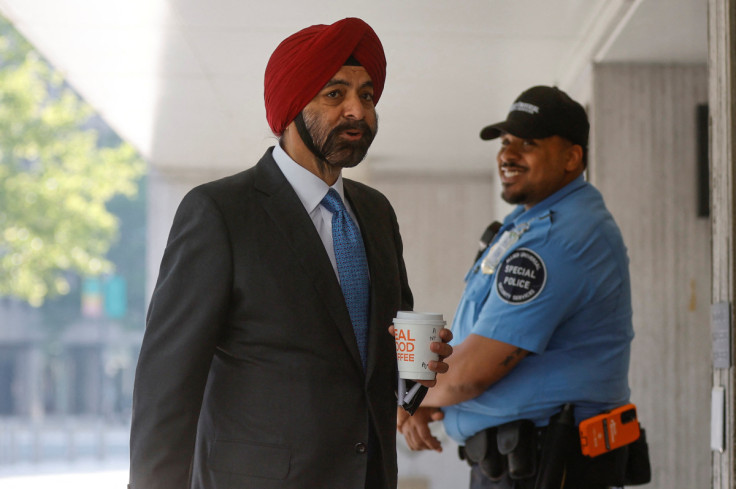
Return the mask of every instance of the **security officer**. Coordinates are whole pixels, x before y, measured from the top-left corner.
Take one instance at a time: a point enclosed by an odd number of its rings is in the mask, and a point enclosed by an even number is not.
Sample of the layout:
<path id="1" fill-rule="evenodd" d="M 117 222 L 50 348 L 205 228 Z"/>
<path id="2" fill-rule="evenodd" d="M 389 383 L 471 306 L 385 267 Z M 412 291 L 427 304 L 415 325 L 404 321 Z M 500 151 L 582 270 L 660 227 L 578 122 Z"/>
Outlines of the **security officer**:
<path id="1" fill-rule="evenodd" d="M 399 411 L 398 427 L 413 450 L 441 450 L 441 444 L 429 431 L 428 422 L 443 419 L 446 432 L 464 447 L 471 464 L 471 488 L 532 488 L 540 470 L 539 453 L 546 427 L 565 405 L 572 406 L 570 425 L 629 402 L 628 370 L 633 329 L 627 252 L 619 229 L 604 204 L 601 194 L 584 179 L 589 129 L 587 116 L 582 106 L 556 87 L 536 86 L 524 91 L 512 104 L 506 120 L 481 129 L 482 140 L 501 139 L 497 158 L 503 200 L 517 206 L 505 219 L 496 236 L 465 277 L 466 286 L 453 321 L 454 354 L 448 361 L 449 373 L 438 379 L 413 418 Z M 565 489 L 597 489 L 610 485 L 585 479 L 585 471 L 568 462 L 565 475 Z M 574 441 L 579 455 L 579 440 Z"/>

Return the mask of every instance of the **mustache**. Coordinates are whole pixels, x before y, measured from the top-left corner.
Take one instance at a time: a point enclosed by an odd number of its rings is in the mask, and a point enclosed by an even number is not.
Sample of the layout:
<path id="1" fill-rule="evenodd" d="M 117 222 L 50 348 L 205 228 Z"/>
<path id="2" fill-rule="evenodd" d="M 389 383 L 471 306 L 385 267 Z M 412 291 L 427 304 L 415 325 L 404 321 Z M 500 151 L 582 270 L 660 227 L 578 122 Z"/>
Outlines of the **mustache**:
<path id="1" fill-rule="evenodd" d="M 501 168 L 514 169 L 524 169 L 524 167 L 515 163 L 511 162 L 504 162 L 501 164 Z"/>
<path id="2" fill-rule="evenodd" d="M 374 135 L 373 131 L 369 125 L 363 120 L 349 120 L 339 124 L 334 128 L 332 129 L 331 134 L 335 135 L 341 133 L 345 131 L 354 130 L 358 130 L 363 133 L 363 137 L 372 140 Z"/>

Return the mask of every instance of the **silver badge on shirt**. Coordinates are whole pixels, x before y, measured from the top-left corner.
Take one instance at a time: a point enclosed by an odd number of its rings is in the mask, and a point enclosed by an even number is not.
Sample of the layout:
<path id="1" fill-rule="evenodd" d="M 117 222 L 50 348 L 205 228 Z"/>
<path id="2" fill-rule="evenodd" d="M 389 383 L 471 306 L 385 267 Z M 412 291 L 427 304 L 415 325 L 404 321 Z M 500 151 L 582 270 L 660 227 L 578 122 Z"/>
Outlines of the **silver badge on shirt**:
<path id="1" fill-rule="evenodd" d="M 519 239 L 529 228 L 529 223 L 523 223 L 513 229 L 505 231 L 498 240 L 491 247 L 488 254 L 481 263 L 481 271 L 485 274 L 493 274 L 500 261 L 503 256 Z"/>

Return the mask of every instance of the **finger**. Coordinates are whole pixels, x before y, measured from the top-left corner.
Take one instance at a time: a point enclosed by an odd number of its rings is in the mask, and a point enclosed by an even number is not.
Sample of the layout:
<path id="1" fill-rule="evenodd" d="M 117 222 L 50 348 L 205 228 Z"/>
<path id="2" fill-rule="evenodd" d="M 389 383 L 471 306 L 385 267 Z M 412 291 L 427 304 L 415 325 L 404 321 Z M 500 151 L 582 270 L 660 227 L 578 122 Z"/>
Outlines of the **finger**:
<path id="1" fill-rule="evenodd" d="M 417 439 L 416 432 L 412 429 L 406 431 L 404 435 L 408 445 L 410 449 L 414 451 L 421 450 L 421 446 Z"/>
<path id="2" fill-rule="evenodd" d="M 408 446 L 413 450 L 434 450 L 440 452 L 442 451 L 441 441 L 432 435 L 429 425 L 432 418 L 436 416 L 438 420 L 444 416 L 440 409 L 433 408 L 421 408 L 416 414 L 405 423 L 404 434 Z"/>
<path id="3" fill-rule="evenodd" d="M 431 342 L 430 345 L 430 351 L 438 354 L 441 359 L 448 357 L 453 353 L 453 347 L 449 344 L 437 342 Z"/>
<path id="4" fill-rule="evenodd" d="M 428 425 L 423 425 L 418 434 L 421 440 L 421 444 L 424 448 L 437 451 L 441 451 L 441 444 L 437 438 L 432 435 Z"/>
<path id="5" fill-rule="evenodd" d="M 436 384 L 436 380 L 417 380 L 415 381 L 423 386 L 430 388 L 435 386 Z M 432 370 L 431 365 L 431 361 L 429 365 L 430 370 Z"/>
<path id="6" fill-rule="evenodd" d="M 431 420 L 434 421 L 441 421 L 445 416 L 443 411 L 439 409 L 437 409 L 432 412 L 431 416 Z"/>
<path id="7" fill-rule="evenodd" d="M 442 340 L 444 343 L 448 343 L 453 339 L 453 335 L 451 330 L 447 328 L 444 328 L 439 331 L 439 335 Z"/>
<path id="8" fill-rule="evenodd" d="M 438 452 L 442 452 L 442 445 L 440 441 L 435 437 L 431 437 L 426 443 L 427 448 Z"/>
<path id="9" fill-rule="evenodd" d="M 391 325 L 390 325 L 388 329 L 390 335 L 395 336 L 395 329 L 393 324 Z"/>
<path id="10" fill-rule="evenodd" d="M 405 436 L 408 445 L 410 449 L 414 451 L 418 451 L 425 450 L 429 448 L 418 431 L 419 430 L 412 428 Z"/>
<path id="11" fill-rule="evenodd" d="M 449 366 L 447 363 L 439 361 L 430 361 L 428 364 L 429 371 L 430 370 L 440 374 L 443 374 L 447 372 L 449 368 Z"/>

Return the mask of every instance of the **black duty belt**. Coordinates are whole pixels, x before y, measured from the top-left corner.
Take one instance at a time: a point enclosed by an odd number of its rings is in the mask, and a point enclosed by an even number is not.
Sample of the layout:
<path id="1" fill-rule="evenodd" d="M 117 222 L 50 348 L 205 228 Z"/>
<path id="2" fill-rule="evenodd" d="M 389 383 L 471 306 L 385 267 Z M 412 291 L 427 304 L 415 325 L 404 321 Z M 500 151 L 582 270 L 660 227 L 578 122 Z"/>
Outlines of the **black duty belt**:
<path id="1" fill-rule="evenodd" d="M 546 427 L 536 427 L 531 420 L 519 420 L 495 427 L 488 428 L 467 439 L 464 447 L 460 447 L 460 458 L 468 461 L 470 465 L 478 465 L 483 473 L 492 480 L 499 480 L 507 470 L 511 479 L 522 479 L 532 477 L 536 474 L 540 450 Z"/>
<path id="2" fill-rule="evenodd" d="M 507 476 L 515 480 L 525 480 L 524 487 L 545 487 L 548 479 L 557 479 L 564 476 L 575 487 L 623 486 L 645 484 L 652 480 L 645 432 L 642 428 L 640 439 L 635 442 L 594 458 L 582 455 L 576 426 L 559 425 L 559 417 L 554 416 L 547 427 L 535 427 L 531 420 L 521 420 L 486 429 L 467 439 L 465 445 L 459 447 L 459 456 L 472 466 L 477 465 L 484 475 L 495 482 Z M 548 456 L 550 452 L 554 453 L 553 457 Z"/>

